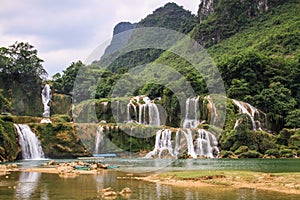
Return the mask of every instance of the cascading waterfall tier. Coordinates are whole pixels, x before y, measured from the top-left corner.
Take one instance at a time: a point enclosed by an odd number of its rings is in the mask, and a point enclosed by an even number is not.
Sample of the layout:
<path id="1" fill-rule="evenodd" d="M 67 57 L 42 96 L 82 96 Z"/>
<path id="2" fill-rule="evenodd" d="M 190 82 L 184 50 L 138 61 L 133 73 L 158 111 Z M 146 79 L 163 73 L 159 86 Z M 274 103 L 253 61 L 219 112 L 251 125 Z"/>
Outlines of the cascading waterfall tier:
<path id="1" fill-rule="evenodd" d="M 110 140 L 107 136 L 108 135 L 113 132 L 118 132 L 118 126 L 113 126 L 106 124 L 99 124 L 95 133 L 94 140 L 94 146 L 95 147 L 91 148 L 91 153 L 92 151 L 94 155 L 111 152 L 121 152 L 122 150 Z"/>
<path id="2" fill-rule="evenodd" d="M 146 158 L 150 158 L 155 157 L 161 158 L 163 153 L 169 157 L 173 157 L 177 158 L 181 152 L 187 152 L 189 157 L 196 158 L 200 157 L 213 158 L 218 157 L 219 153 L 217 136 L 209 131 L 197 127 L 201 124 L 200 121 L 200 116 L 199 101 L 200 97 L 196 97 L 191 97 L 186 100 L 186 111 L 185 118 L 183 122 L 183 128 L 179 129 L 175 132 L 175 139 L 172 139 L 172 132 L 168 129 L 164 129 L 157 131 L 156 136 L 155 146 L 153 150 L 146 155 Z M 209 105 L 210 110 L 212 111 L 211 118 L 212 123 L 214 123 L 218 117 L 217 113 L 216 108 L 210 96 L 207 96 L 203 99 L 206 99 Z M 203 105 L 204 107 L 204 100 Z"/>
<path id="3" fill-rule="evenodd" d="M 217 108 L 216 107 L 211 96 L 209 95 L 207 96 L 205 96 L 203 102 L 203 106 L 205 106 L 205 99 L 208 103 L 207 107 L 206 105 L 209 114 L 210 116 L 210 122 L 212 125 L 216 125 L 217 124 L 218 116 Z"/>
<path id="4" fill-rule="evenodd" d="M 154 102 L 153 100 L 150 100 L 150 98 L 146 96 L 138 96 L 130 99 L 130 101 L 127 105 L 127 122 L 131 122 L 134 120 L 141 124 L 157 126 L 161 125 L 160 119 L 160 115 L 158 107 Z M 143 100 L 141 103 L 141 99 Z"/>
<path id="5" fill-rule="evenodd" d="M 251 119 L 252 127 L 253 130 L 262 130 L 262 126 L 261 121 L 262 121 L 261 116 L 261 112 L 264 116 L 265 120 L 265 126 L 267 123 L 267 118 L 265 113 L 263 113 L 256 108 L 251 105 L 248 103 L 240 101 L 233 99 L 232 98 L 232 102 L 239 108 L 239 112 L 242 114 L 246 114 Z M 234 126 L 234 129 L 236 129 L 240 123 L 240 121 L 241 120 L 237 119 Z"/>
<path id="6" fill-rule="evenodd" d="M 218 142 L 216 136 L 212 133 L 206 130 L 202 129 L 185 129 L 180 128 L 176 129 L 166 129 L 158 130 L 156 134 L 155 146 L 153 150 L 148 153 L 145 157 L 148 158 L 177 158 L 183 154 L 187 153 L 189 157 L 194 158 L 202 157 L 209 158 L 215 158 L 219 156 Z"/>
<path id="7" fill-rule="evenodd" d="M 186 101 L 186 111 L 185 118 L 183 124 L 183 128 L 194 128 L 198 126 L 200 124 L 199 119 L 199 97 L 191 97 L 193 98 L 188 98 Z"/>
<path id="8" fill-rule="evenodd" d="M 175 150 L 172 145 L 171 136 L 172 132 L 168 129 L 161 129 L 163 130 L 158 130 L 156 134 L 155 146 L 153 151 L 149 152 L 145 157 L 147 158 L 151 158 L 156 156 L 157 155 L 160 159 L 162 154 L 165 150 L 171 157 L 177 157 L 177 154 Z"/>
<path id="9" fill-rule="evenodd" d="M 37 137 L 31 130 L 29 126 L 25 124 L 14 124 L 15 127 L 18 133 L 19 143 L 21 147 L 22 151 L 22 158 L 25 159 L 41 159 L 45 158 L 43 150 L 40 142 Z"/>
<path id="10" fill-rule="evenodd" d="M 102 142 L 104 137 L 104 132 L 103 134 L 104 130 L 104 127 L 102 126 L 98 126 L 96 134 L 95 144 L 95 148 L 94 153 L 97 154 L 99 153 L 99 146 L 101 142 Z"/>
<path id="11" fill-rule="evenodd" d="M 42 98 L 43 107 L 44 107 L 43 117 L 44 117 L 41 121 L 41 123 L 51 123 L 51 120 L 49 119 L 50 115 L 50 108 L 49 104 L 52 98 L 52 96 L 51 89 L 49 84 L 46 84 L 43 89 L 41 94 Z"/>

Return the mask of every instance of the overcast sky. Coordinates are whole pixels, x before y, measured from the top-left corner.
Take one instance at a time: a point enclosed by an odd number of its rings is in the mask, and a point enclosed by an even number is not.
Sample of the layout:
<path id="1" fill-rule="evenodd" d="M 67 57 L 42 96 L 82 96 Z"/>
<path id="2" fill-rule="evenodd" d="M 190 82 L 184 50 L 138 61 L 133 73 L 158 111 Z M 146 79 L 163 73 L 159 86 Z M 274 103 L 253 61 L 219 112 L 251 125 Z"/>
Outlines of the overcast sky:
<path id="1" fill-rule="evenodd" d="M 153 12 L 155 9 L 164 5 L 168 2 L 174 2 L 195 14 L 196 14 L 200 0 L 98 0 L 61 0 L 57 1 L 51 0 L 1 0 L 0 13 L 0 46 L 7 46 L 12 45 L 15 41 L 24 42 L 28 42 L 34 46 L 38 51 L 38 56 L 44 60 L 43 66 L 50 75 L 61 72 L 73 62 L 80 60 L 84 61 L 95 48 L 111 38 L 114 26 L 121 21 L 137 22 Z"/>

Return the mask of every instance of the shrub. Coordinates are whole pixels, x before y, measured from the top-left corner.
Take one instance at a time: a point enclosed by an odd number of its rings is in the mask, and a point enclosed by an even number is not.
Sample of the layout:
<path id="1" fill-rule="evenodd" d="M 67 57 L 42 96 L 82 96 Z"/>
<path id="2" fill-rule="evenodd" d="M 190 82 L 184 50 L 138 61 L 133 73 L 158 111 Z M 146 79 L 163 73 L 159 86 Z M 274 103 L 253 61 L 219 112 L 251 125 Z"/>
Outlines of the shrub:
<path id="1" fill-rule="evenodd" d="M 278 158 L 279 156 L 279 150 L 277 149 L 268 149 L 265 153 L 265 154 L 270 156 L 274 156 Z"/>
<path id="2" fill-rule="evenodd" d="M 262 153 L 261 155 L 259 152 L 251 150 L 248 151 L 239 155 L 239 158 L 258 158 L 262 157 Z"/>
<path id="3" fill-rule="evenodd" d="M 222 150 L 220 154 L 220 157 L 223 158 L 231 158 L 235 157 L 235 154 L 231 151 Z"/>
<path id="4" fill-rule="evenodd" d="M 293 157 L 293 150 L 291 149 L 283 149 L 279 151 L 280 156 L 282 157 L 289 158 Z"/>
<path id="5" fill-rule="evenodd" d="M 248 150 L 249 149 L 248 146 L 240 146 L 234 153 L 237 155 L 244 153 L 246 153 Z"/>

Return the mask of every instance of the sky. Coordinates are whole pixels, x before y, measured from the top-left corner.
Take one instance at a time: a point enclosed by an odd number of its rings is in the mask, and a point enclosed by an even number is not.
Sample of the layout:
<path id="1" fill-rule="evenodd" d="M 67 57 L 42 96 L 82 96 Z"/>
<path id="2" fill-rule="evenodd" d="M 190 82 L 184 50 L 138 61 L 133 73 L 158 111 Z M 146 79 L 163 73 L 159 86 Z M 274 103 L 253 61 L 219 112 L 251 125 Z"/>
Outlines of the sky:
<path id="1" fill-rule="evenodd" d="M 17 42 L 28 42 L 38 50 L 38 56 L 44 60 L 43 65 L 50 77 L 58 72 L 60 73 L 68 67 L 71 63 L 80 60 L 84 62 L 89 55 L 95 48 L 111 39 L 114 26 L 120 22 L 138 22 L 156 9 L 163 6 L 168 2 L 174 2 L 196 15 L 200 0 L 61 0 L 57 1 L 51 0 L 1 0 L 0 15 L 0 47 L 7 47 Z"/>

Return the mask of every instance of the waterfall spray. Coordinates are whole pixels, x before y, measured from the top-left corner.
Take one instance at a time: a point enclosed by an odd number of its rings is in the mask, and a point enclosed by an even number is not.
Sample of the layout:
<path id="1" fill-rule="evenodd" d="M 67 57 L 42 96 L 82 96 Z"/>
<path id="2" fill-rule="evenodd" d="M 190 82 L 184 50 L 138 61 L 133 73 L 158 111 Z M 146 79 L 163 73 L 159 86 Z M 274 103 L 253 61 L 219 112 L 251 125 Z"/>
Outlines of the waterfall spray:
<path id="1" fill-rule="evenodd" d="M 44 107 L 43 117 L 44 117 L 41 121 L 41 123 L 51 123 L 50 116 L 50 109 L 49 102 L 51 101 L 52 95 L 51 91 L 50 86 L 49 84 L 46 84 L 43 89 L 41 94 L 42 98 L 42 102 Z"/>
<path id="2" fill-rule="evenodd" d="M 14 124 L 15 127 L 18 133 L 19 141 L 22 151 L 22 155 L 23 159 L 41 159 L 45 158 L 44 155 L 41 144 L 37 137 L 31 130 L 29 126 L 25 124 L 18 124 L 20 125 Z"/>

